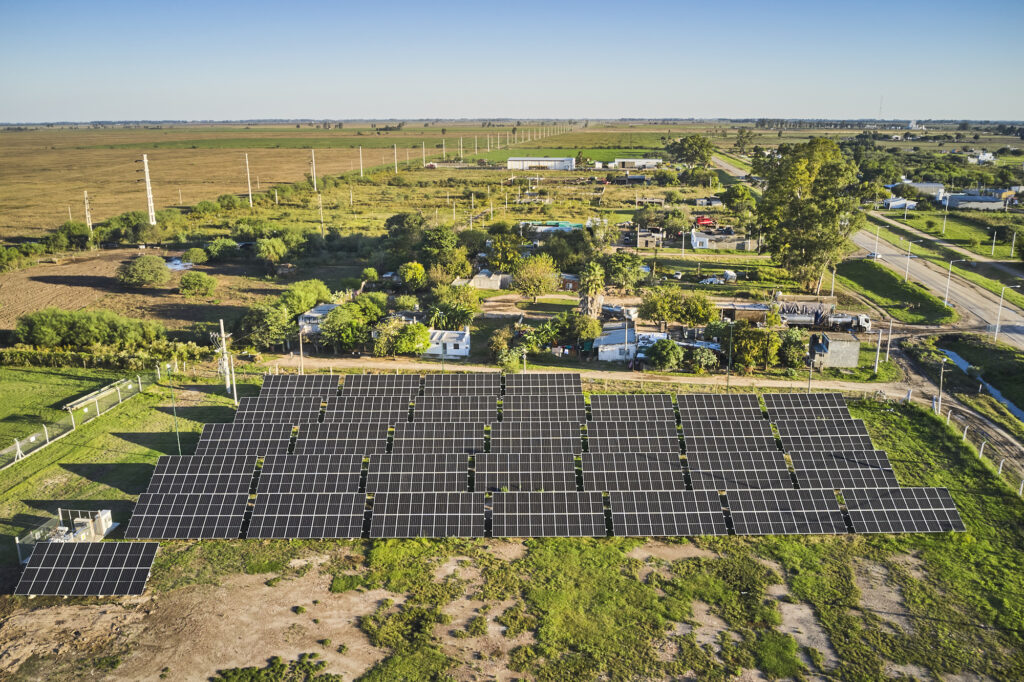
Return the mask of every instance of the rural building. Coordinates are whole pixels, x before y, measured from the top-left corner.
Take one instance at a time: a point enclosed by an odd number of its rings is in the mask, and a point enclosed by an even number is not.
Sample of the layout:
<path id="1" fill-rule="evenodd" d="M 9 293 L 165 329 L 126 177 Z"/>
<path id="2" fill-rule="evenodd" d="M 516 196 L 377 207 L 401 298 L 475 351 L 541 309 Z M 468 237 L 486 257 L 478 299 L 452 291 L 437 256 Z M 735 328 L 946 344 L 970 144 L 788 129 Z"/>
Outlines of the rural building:
<path id="1" fill-rule="evenodd" d="M 737 235 L 730 229 L 726 229 L 704 232 L 691 229 L 690 238 L 692 249 L 753 251 L 757 250 L 757 242 L 742 235 Z"/>
<path id="2" fill-rule="evenodd" d="M 985 210 L 1002 210 L 1005 204 L 1004 199 L 997 196 L 986 196 L 975 191 L 966 193 L 948 194 L 943 199 L 943 205 L 948 204 L 948 208 L 962 209 Z"/>
<path id="3" fill-rule="evenodd" d="M 566 273 L 560 273 L 560 289 L 563 291 L 575 292 L 579 290 L 580 284 L 580 279 L 578 275 Z"/>
<path id="4" fill-rule="evenodd" d="M 575 157 L 510 157 L 507 161 L 507 169 L 514 170 L 575 170 Z"/>
<path id="5" fill-rule="evenodd" d="M 629 174 L 622 176 L 618 176 L 614 178 L 614 184 L 623 184 L 646 185 L 648 181 L 647 176 L 643 175 Z"/>
<path id="6" fill-rule="evenodd" d="M 320 304 L 303 313 L 299 317 L 299 325 L 305 334 L 318 334 L 320 331 L 320 324 L 329 312 L 339 306 L 336 304 L 327 303 Z"/>
<path id="7" fill-rule="evenodd" d="M 609 166 L 610 168 L 633 169 L 649 169 L 656 168 L 662 164 L 662 159 L 658 158 L 636 158 L 632 159 L 616 158 Z"/>
<path id="8" fill-rule="evenodd" d="M 967 163 L 973 165 L 990 163 L 994 163 L 996 159 L 995 155 L 990 152 L 982 152 L 975 155 L 967 156 Z"/>
<path id="9" fill-rule="evenodd" d="M 663 244 L 663 235 L 659 233 L 643 232 L 638 236 L 637 245 L 638 248 L 661 248 Z"/>
<path id="10" fill-rule="evenodd" d="M 898 197 L 891 197 L 893 198 L 888 198 L 883 201 L 883 205 L 885 209 L 905 209 L 914 210 L 917 208 L 918 202 Z"/>
<path id="11" fill-rule="evenodd" d="M 603 335 L 594 341 L 593 346 L 597 351 L 599 361 L 624 362 L 632 360 L 637 353 L 638 348 L 642 349 L 651 345 L 659 339 L 669 338 L 666 333 L 658 332 L 637 332 L 634 326 L 625 329 L 622 323 L 606 325 Z"/>
<path id="12" fill-rule="evenodd" d="M 904 184 L 915 189 L 919 194 L 931 197 L 932 198 L 939 198 L 944 194 L 945 190 L 943 183 L 927 182 L 906 182 Z"/>
<path id="13" fill-rule="evenodd" d="M 454 331 L 429 329 L 430 346 L 423 355 L 429 357 L 451 359 L 465 358 L 469 356 L 470 348 L 470 329 L 468 325 L 462 330 Z"/>
<path id="14" fill-rule="evenodd" d="M 698 206 L 711 207 L 715 207 L 722 206 L 722 201 L 717 197 L 703 197 L 695 200 L 695 204 Z"/>
<path id="15" fill-rule="evenodd" d="M 810 354 L 812 366 L 820 369 L 832 367 L 841 368 L 856 368 L 859 364 L 860 341 L 854 334 L 843 332 L 823 332 L 820 336 L 816 334 L 811 334 L 810 345 Z"/>
<path id="16" fill-rule="evenodd" d="M 470 286 L 478 289 L 489 290 L 494 290 L 511 289 L 512 285 L 512 275 L 503 273 L 492 273 L 487 270 L 482 270 L 471 278 L 457 278 L 452 283 L 453 286 Z"/>

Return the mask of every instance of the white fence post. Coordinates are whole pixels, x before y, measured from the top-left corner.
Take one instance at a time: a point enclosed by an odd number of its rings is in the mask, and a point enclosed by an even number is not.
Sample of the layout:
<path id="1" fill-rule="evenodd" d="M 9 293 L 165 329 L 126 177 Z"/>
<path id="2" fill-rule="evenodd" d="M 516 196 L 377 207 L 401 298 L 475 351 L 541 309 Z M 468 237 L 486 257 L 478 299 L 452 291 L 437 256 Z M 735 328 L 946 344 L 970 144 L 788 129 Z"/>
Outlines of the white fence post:
<path id="1" fill-rule="evenodd" d="M 45 423 L 42 426 L 44 432 L 44 436 L 47 443 L 51 442 L 50 441 L 48 433 L 48 430 Z"/>
<path id="2" fill-rule="evenodd" d="M 1000 460 L 997 473 L 1001 475 L 1005 461 L 1005 458 L 1004 458 Z"/>
<path id="3" fill-rule="evenodd" d="M 970 425 L 965 425 L 962 437 L 962 441 L 964 441 L 966 440 L 966 436 L 969 426 Z"/>
<path id="4" fill-rule="evenodd" d="M 981 445 L 980 449 L 979 450 L 979 457 L 983 456 L 984 449 L 986 444 L 987 444 L 987 440 L 984 440 Z"/>

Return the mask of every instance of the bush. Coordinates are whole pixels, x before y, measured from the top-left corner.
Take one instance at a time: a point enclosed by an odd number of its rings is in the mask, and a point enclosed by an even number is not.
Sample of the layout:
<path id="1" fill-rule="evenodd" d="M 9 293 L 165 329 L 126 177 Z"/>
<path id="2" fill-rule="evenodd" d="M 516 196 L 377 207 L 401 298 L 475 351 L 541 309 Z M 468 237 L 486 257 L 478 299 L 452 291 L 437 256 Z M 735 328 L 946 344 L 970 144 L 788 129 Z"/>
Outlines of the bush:
<path id="1" fill-rule="evenodd" d="M 72 348 L 86 350 L 96 345 L 128 350 L 147 346 L 165 338 L 166 332 L 163 326 L 156 322 L 130 319 L 105 310 L 93 311 L 70 311 L 54 308 L 49 308 L 22 316 L 18 321 L 14 333 L 19 342 L 42 348 Z"/>
<path id="2" fill-rule="evenodd" d="M 187 297 L 199 296 L 211 296 L 216 286 L 216 279 L 205 273 L 192 271 L 188 271 L 182 275 L 179 286 L 179 293 Z"/>
<path id="3" fill-rule="evenodd" d="M 154 255 L 145 255 L 136 258 L 130 262 L 122 264 L 117 270 L 116 279 L 126 286 L 137 288 L 152 285 L 158 285 L 166 283 L 170 278 L 170 271 L 162 257 Z"/>
<path id="4" fill-rule="evenodd" d="M 209 258 L 216 261 L 225 260 L 237 253 L 238 245 L 234 240 L 224 237 L 219 237 L 206 246 L 206 251 L 209 255 Z"/>
<path id="5" fill-rule="evenodd" d="M 649 360 L 654 367 L 658 369 L 673 369 L 681 366 L 684 358 L 684 354 L 683 349 L 670 339 L 660 339 L 646 352 Z"/>
<path id="6" fill-rule="evenodd" d="M 207 262 L 208 258 L 206 251 L 200 248 L 195 247 L 187 249 L 183 254 L 181 258 L 183 262 L 186 262 L 199 265 Z"/>

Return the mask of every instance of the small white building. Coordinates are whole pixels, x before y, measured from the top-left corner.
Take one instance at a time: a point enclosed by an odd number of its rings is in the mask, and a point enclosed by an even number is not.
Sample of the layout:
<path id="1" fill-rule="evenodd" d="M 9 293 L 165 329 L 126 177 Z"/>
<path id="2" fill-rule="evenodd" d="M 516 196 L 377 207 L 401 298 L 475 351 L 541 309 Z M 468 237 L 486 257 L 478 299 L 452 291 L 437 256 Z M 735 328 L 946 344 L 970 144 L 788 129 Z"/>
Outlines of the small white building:
<path id="1" fill-rule="evenodd" d="M 902 209 L 914 210 L 917 208 L 918 202 L 898 197 L 884 199 L 883 204 L 884 208 L 893 210 Z"/>
<path id="2" fill-rule="evenodd" d="M 919 194 L 928 196 L 932 198 L 938 199 L 942 197 L 945 191 L 944 185 L 942 183 L 930 182 L 903 182 L 908 186 L 913 187 Z"/>
<path id="3" fill-rule="evenodd" d="M 507 161 L 507 169 L 512 170 L 575 170 L 575 157 L 510 157 Z"/>
<path id="4" fill-rule="evenodd" d="M 501 273 L 493 273 L 487 270 L 482 270 L 471 278 L 457 278 L 452 283 L 453 286 L 469 286 L 477 289 L 488 290 L 496 290 L 511 289 L 513 279 L 511 274 Z"/>
<path id="5" fill-rule="evenodd" d="M 454 331 L 429 329 L 430 347 L 423 353 L 424 357 L 452 359 L 468 358 L 470 350 L 470 327 L 466 326 L 463 330 Z"/>
<path id="6" fill-rule="evenodd" d="M 339 304 L 325 303 L 320 304 L 301 314 L 298 321 L 303 333 L 310 334 L 318 334 L 320 331 L 320 324 L 329 312 L 338 307 Z"/>
<path id="7" fill-rule="evenodd" d="M 658 340 L 668 338 L 666 333 L 656 332 L 643 332 L 637 333 L 635 327 L 622 328 L 621 324 L 615 328 L 607 329 L 599 338 L 594 341 L 593 346 L 596 350 L 600 361 L 615 362 L 626 362 L 632 360 L 636 354 L 638 349 L 642 350 L 652 345 Z"/>
<path id="8" fill-rule="evenodd" d="M 625 158 L 617 158 L 608 166 L 612 168 L 629 169 L 650 169 L 659 167 L 662 163 L 662 159 L 658 158 L 635 158 L 631 159 Z"/>

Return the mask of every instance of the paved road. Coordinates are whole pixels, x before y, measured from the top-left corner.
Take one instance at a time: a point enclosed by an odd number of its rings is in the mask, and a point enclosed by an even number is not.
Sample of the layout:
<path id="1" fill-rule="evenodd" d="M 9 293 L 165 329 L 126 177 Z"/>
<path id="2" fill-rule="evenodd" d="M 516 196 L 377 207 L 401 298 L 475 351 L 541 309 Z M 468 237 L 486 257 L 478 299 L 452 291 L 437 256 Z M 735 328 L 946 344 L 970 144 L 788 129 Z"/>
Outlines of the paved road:
<path id="1" fill-rule="evenodd" d="M 975 318 L 981 325 L 995 325 L 999 303 L 999 297 L 954 275 L 950 281 L 949 302 L 963 314 Z M 941 299 L 944 298 L 947 280 L 947 272 L 923 259 L 910 259 L 910 279 L 924 286 Z M 1014 345 L 1024 349 L 1024 314 L 1018 309 L 1004 302 L 1000 319 L 1000 340 Z M 907 268 L 906 252 L 883 240 L 878 241 L 878 251 L 881 255 L 880 262 L 893 270 L 902 278 Z M 862 229 L 852 238 L 856 245 L 870 252 L 875 251 L 875 234 Z"/>
<path id="2" fill-rule="evenodd" d="M 741 179 L 746 177 L 748 173 L 717 156 L 712 156 L 712 164 L 723 170 L 727 173 L 733 176 Z"/>

